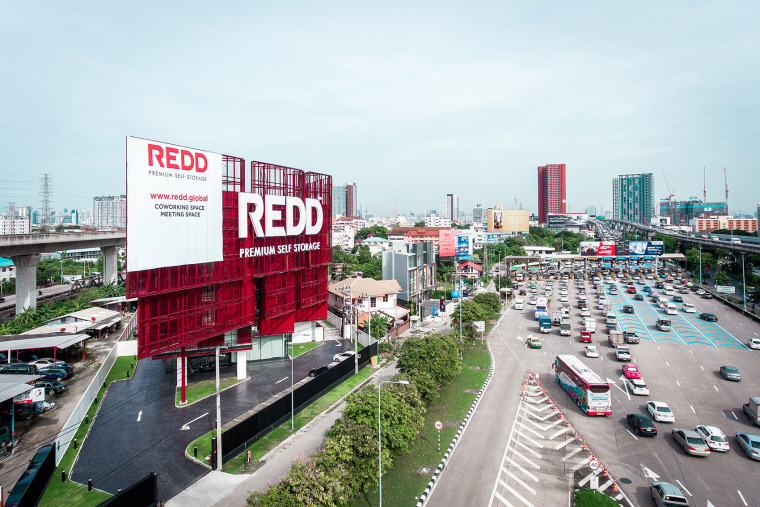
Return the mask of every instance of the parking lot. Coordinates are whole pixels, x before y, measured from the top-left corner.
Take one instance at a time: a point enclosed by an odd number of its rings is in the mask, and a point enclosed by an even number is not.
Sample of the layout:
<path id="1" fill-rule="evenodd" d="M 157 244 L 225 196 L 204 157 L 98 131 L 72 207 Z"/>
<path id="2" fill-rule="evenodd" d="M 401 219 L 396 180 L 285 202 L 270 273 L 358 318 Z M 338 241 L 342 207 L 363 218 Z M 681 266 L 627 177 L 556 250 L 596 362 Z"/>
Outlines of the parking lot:
<path id="1" fill-rule="evenodd" d="M 541 337 L 542 349 L 532 350 L 523 345 L 515 347 L 517 355 L 549 378 L 555 378 L 550 364 L 557 354 L 573 354 L 611 384 L 613 416 L 591 417 L 582 413 L 556 383 L 550 383 L 553 399 L 566 407 L 565 413 L 626 492 L 639 505 L 650 505 L 649 484 L 654 480 L 665 480 L 681 487 L 694 505 L 760 505 L 760 484 L 756 479 L 760 469 L 760 463 L 748 459 L 734 439 L 737 431 L 760 434 L 760 428 L 752 426 L 741 406 L 752 396 L 760 396 L 760 370 L 757 365 L 759 351 L 751 350 L 746 346 L 748 339 L 759 337 L 760 325 L 748 318 L 740 315 L 714 299 L 702 299 L 690 290 L 687 294 L 675 293 L 696 307 L 698 313 L 684 313 L 680 302 L 677 315 L 668 315 L 648 297 L 638 301 L 627 291 L 628 279 L 608 281 L 594 289 L 592 279 L 584 282 L 591 316 L 596 322 L 596 331 L 591 338 L 600 351 L 599 358 L 587 358 L 579 338 L 582 322 L 578 305 L 579 284 L 571 279 L 567 283 L 572 331 L 571 337 L 562 337 L 555 327 L 550 334 L 540 334 L 534 315 L 535 307 L 526 303 L 517 328 L 523 327 L 528 334 L 518 332 L 515 338 L 524 343 L 529 336 Z M 626 384 L 614 349 L 607 341 L 605 314 L 609 309 L 616 313 L 621 331 L 635 331 L 641 343 L 630 345 L 633 364 L 637 365 L 650 391 L 650 396 L 632 395 Z M 699 424 L 718 426 L 728 436 L 730 451 L 726 453 L 713 452 L 706 458 L 687 456 L 671 435 L 672 428 L 694 429 Z M 625 421 L 628 413 L 646 413 L 645 403 L 656 400 L 667 403 L 675 416 L 675 424 L 656 422 L 658 436 L 651 438 L 634 435 Z M 741 382 L 726 381 L 719 375 L 719 368 L 724 365 L 737 366 L 742 375 Z M 655 279 L 634 281 L 637 293 L 644 295 L 644 287 L 659 295 L 663 291 L 654 288 Z M 550 312 L 560 307 L 560 281 L 555 281 L 551 296 Z M 668 332 L 657 329 L 654 324 L 658 318 L 669 318 L 673 329 Z M 704 311 L 718 316 L 718 322 L 706 322 L 698 317 Z M 537 281 L 536 294 L 544 297 L 547 281 Z M 633 306 L 634 313 L 622 313 L 625 305 Z M 611 285 L 617 285 L 617 295 L 609 295 Z M 600 308 L 597 304 L 603 295 L 608 302 Z M 521 287 L 530 289 L 531 281 Z"/>

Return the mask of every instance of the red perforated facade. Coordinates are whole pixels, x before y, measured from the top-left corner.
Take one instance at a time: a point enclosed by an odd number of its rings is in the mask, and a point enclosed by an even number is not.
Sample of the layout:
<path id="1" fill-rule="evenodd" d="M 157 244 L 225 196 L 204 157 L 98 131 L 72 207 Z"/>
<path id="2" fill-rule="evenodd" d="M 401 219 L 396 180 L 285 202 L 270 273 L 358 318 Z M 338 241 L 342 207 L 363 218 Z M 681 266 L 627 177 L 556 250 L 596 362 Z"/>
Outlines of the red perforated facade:
<path id="1" fill-rule="evenodd" d="M 327 318 L 327 270 L 332 258 L 331 242 L 332 190 L 331 176 L 260 162 L 251 162 L 247 174 L 244 159 L 224 155 L 222 207 L 223 261 L 129 272 L 127 278 L 127 297 L 138 297 L 138 356 L 142 358 L 162 354 L 179 354 L 183 346 L 190 355 L 193 350 L 222 344 L 225 332 L 237 330 L 237 343 L 250 343 L 252 335 L 268 335 L 293 332 L 294 322 Z M 238 192 L 249 192 L 253 194 L 317 199 L 321 203 L 324 220 L 317 234 L 275 237 L 255 237 L 249 224 L 248 238 L 240 239 L 238 232 Z M 241 250 L 258 248 L 273 253 L 244 257 Z M 310 244 L 314 250 L 294 251 L 302 244 Z M 272 225 L 284 226 L 285 212 Z"/>

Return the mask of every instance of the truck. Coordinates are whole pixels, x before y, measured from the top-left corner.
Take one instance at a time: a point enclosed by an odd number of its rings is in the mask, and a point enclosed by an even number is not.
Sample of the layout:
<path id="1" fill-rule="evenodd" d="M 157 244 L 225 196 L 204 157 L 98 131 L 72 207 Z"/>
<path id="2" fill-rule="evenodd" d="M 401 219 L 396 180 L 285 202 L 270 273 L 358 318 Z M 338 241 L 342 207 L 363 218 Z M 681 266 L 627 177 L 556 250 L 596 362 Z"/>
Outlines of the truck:
<path id="1" fill-rule="evenodd" d="M 750 397 L 749 402 L 744 404 L 743 407 L 744 412 L 749 416 L 753 424 L 760 426 L 760 395 L 755 397 Z"/>
<path id="2" fill-rule="evenodd" d="M 584 321 L 584 330 L 585 330 L 591 333 L 595 333 L 596 331 L 596 321 L 590 318 L 589 318 Z"/>
<path id="3" fill-rule="evenodd" d="M 552 327 L 552 323 L 551 319 L 548 315 L 546 316 L 541 316 L 539 319 L 539 331 L 542 333 L 547 333 L 551 332 Z"/>
<path id="4" fill-rule="evenodd" d="M 624 345 L 625 343 L 623 332 L 616 330 L 611 330 L 608 338 L 609 344 L 613 347 L 620 345 Z"/>
<path id="5" fill-rule="evenodd" d="M 569 317 L 567 318 L 562 318 L 561 322 L 560 323 L 560 335 L 563 336 L 571 336 L 571 325 Z"/>
<path id="6" fill-rule="evenodd" d="M 552 324 L 556 326 L 561 325 L 562 315 L 561 311 L 552 311 Z"/>

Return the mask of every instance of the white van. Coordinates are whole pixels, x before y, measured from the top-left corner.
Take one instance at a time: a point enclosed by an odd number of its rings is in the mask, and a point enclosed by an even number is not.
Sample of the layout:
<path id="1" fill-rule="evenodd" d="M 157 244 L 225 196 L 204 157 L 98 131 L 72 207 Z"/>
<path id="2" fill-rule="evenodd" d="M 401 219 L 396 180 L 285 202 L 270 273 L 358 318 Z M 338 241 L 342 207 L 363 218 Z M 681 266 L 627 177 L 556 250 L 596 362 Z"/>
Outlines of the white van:
<path id="1" fill-rule="evenodd" d="M 612 311 L 610 311 L 606 313 L 606 322 L 608 325 L 613 324 L 617 324 L 617 319 L 615 313 Z"/>
<path id="2" fill-rule="evenodd" d="M 514 305 L 514 309 L 517 310 L 523 310 L 524 308 L 524 300 L 522 299 L 516 299 Z"/>
<path id="3" fill-rule="evenodd" d="M 666 314 L 671 315 L 677 315 L 678 313 L 677 305 L 671 302 L 666 304 Z"/>

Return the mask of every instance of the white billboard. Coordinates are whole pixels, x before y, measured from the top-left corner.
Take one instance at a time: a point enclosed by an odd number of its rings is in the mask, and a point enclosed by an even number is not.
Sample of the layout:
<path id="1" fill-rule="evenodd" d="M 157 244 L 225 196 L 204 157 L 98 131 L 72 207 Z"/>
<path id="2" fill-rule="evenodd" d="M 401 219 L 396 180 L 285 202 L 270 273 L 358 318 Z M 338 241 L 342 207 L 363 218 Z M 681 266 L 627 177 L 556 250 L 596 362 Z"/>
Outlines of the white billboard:
<path id="1" fill-rule="evenodd" d="M 222 223 L 222 155 L 169 144 L 131 137 L 127 137 L 127 271 L 137 271 L 165 267 L 223 261 Z"/>

